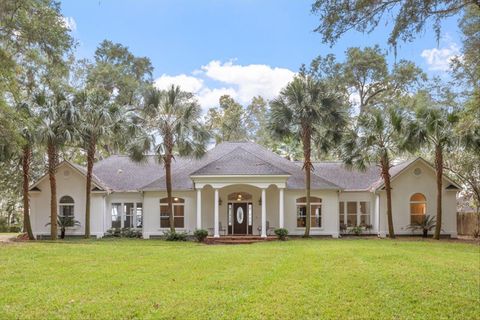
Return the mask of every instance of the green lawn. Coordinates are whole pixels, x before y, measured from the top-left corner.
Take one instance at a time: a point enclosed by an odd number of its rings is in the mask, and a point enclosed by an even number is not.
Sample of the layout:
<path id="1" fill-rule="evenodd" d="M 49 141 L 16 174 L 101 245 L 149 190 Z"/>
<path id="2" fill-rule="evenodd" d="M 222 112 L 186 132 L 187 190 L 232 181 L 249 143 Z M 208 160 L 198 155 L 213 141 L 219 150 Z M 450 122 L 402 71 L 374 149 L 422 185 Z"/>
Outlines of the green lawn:
<path id="1" fill-rule="evenodd" d="M 345 240 L 298 240 L 231 246 L 211 246 L 192 243 L 170 243 L 159 240 L 105 240 L 0 244 L 0 319 L 28 318 L 33 319 L 75 318 L 136 319 L 141 318 L 192 319 L 320 319 L 480 319 L 480 249 L 479 245 L 447 242 L 363 239 Z"/>

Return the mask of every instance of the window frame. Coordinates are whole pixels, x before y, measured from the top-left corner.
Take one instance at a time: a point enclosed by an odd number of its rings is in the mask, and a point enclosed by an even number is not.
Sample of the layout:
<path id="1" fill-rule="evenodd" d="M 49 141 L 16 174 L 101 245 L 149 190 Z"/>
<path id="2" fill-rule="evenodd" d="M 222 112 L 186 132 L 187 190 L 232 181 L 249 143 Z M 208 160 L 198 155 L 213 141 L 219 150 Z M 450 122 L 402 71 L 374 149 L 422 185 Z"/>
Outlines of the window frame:
<path id="1" fill-rule="evenodd" d="M 362 216 L 367 218 L 365 224 L 371 225 L 372 216 L 371 203 L 370 201 L 352 201 L 344 200 L 339 202 L 339 224 L 344 224 L 347 229 L 349 229 L 362 225 Z M 349 213 L 348 210 L 348 203 L 355 203 L 355 212 Z M 348 216 L 355 216 L 355 225 L 348 225 Z M 363 202 L 365 206 L 365 213 L 362 213 L 362 206 Z"/>
<path id="2" fill-rule="evenodd" d="M 123 202 L 110 202 L 110 229 L 116 229 L 120 228 L 121 229 L 125 228 L 125 223 L 127 219 L 127 216 L 131 217 L 131 222 L 133 225 L 133 227 L 128 227 L 126 228 L 140 230 L 143 229 L 143 202 L 133 201 L 127 201 Z M 114 220 L 113 219 L 113 212 L 114 206 L 118 206 L 117 214 L 116 216 L 120 217 L 120 227 L 114 227 L 113 224 Z M 133 204 L 132 209 L 132 214 L 126 214 L 125 209 L 127 204 Z M 140 210 L 141 222 L 141 226 L 137 227 L 138 208 Z"/>
<path id="3" fill-rule="evenodd" d="M 59 199 L 58 208 L 58 216 L 61 217 L 65 217 L 63 210 L 65 207 L 69 207 L 73 208 L 71 209 L 72 213 L 71 216 L 74 220 L 75 216 L 75 202 L 74 198 L 68 195 L 64 195 Z M 67 197 L 71 199 L 73 201 L 71 202 L 62 202 L 62 199 L 67 198 Z"/>
<path id="4" fill-rule="evenodd" d="M 412 216 L 421 217 L 424 219 L 427 214 L 427 198 L 423 193 L 417 192 L 415 193 L 413 193 L 409 198 L 409 208 L 410 224 L 412 224 L 413 223 Z M 412 211 L 412 205 L 420 205 L 418 204 L 423 204 L 423 213 L 421 214 L 414 214 Z M 419 195 L 423 197 L 423 200 L 412 200 L 412 199 L 415 195 Z"/>
<path id="5" fill-rule="evenodd" d="M 319 212 L 318 218 L 316 214 L 311 214 L 311 219 L 319 219 L 319 226 L 314 226 L 313 227 L 312 222 L 310 228 L 312 229 L 316 229 L 318 230 L 323 229 L 323 223 L 322 202 L 323 202 L 322 198 L 314 196 L 310 196 L 311 200 L 310 204 L 311 212 L 311 213 L 315 212 L 311 209 L 319 209 L 320 214 Z M 305 229 L 305 226 L 299 226 L 299 218 L 304 218 L 306 223 L 306 209 L 304 216 L 299 213 L 301 212 L 299 207 L 303 207 L 306 208 L 306 200 L 305 198 L 305 202 L 298 200 L 304 200 L 302 199 L 307 197 L 300 197 L 296 199 L 296 228 L 299 229 Z M 313 208 L 314 206 L 318 208 Z M 314 201 L 312 201 L 313 198 Z"/>
<path id="6" fill-rule="evenodd" d="M 182 218 L 183 220 L 183 226 L 179 227 L 175 226 L 176 229 L 185 229 L 186 222 L 185 219 L 185 199 L 183 198 L 178 197 L 174 197 L 173 206 L 173 211 L 174 225 L 175 223 L 176 218 Z M 169 229 L 170 227 L 169 216 L 162 216 L 162 207 L 167 207 L 168 209 L 168 197 L 164 198 L 161 198 L 160 201 L 160 208 L 159 206 L 160 214 L 160 229 Z M 183 215 L 176 215 L 176 208 L 179 207 L 183 208 Z M 168 223 L 168 227 L 162 227 L 162 219 Z M 162 202 L 162 201 L 166 201 L 167 202 Z"/>

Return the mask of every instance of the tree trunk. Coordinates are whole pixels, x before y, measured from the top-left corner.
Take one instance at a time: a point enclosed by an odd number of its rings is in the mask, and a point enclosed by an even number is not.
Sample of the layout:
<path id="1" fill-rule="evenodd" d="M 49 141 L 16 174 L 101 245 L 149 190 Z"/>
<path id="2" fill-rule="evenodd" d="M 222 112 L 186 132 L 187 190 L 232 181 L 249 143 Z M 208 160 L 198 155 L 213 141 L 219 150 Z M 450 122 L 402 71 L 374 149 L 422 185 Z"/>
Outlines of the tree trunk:
<path id="1" fill-rule="evenodd" d="M 390 173 L 389 174 L 390 165 L 388 156 L 384 156 L 381 161 L 382 179 L 383 177 L 386 192 L 387 202 L 387 215 L 389 235 L 390 238 L 393 239 L 395 238 L 394 227 L 393 222 L 392 203 Z"/>
<path id="2" fill-rule="evenodd" d="M 169 215 L 170 229 L 171 232 L 175 232 L 174 214 L 173 209 L 172 187 L 171 174 L 171 164 L 173 156 L 173 139 L 170 133 L 168 132 L 164 136 L 164 141 L 166 148 L 166 153 L 164 158 L 166 174 L 166 184 L 168 204 Z"/>
<path id="3" fill-rule="evenodd" d="M 89 238 L 90 236 L 91 200 L 91 194 L 92 176 L 96 146 L 96 142 L 94 138 L 90 138 L 87 154 L 87 166 L 86 189 L 86 200 L 85 223 L 85 238 Z"/>
<path id="4" fill-rule="evenodd" d="M 61 234 L 60 238 L 63 240 L 65 237 L 66 231 L 65 227 L 61 227 Z"/>
<path id="5" fill-rule="evenodd" d="M 436 224 L 434 236 L 434 239 L 440 239 L 440 236 L 442 224 L 442 190 L 443 168 L 443 152 L 442 147 L 437 145 L 435 149 L 435 165 L 436 169 L 437 189 L 437 199 L 436 203 L 437 207 L 436 214 Z"/>
<path id="6" fill-rule="evenodd" d="M 31 225 L 29 210 L 29 187 L 30 165 L 31 161 L 32 153 L 31 147 L 28 145 L 23 148 L 22 162 L 23 178 L 23 205 L 24 209 L 23 220 L 23 229 L 28 235 L 29 240 L 35 240 L 32 230 Z"/>
<path id="7" fill-rule="evenodd" d="M 428 229 L 423 229 L 423 238 L 427 238 L 428 236 Z"/>
<path id="8" fill-rule="evenodd" d="M 56 240 L 58 231 L 57 226 L 57 207 L 56 184 L 56 178 L 55 173 L 56 175 L 57 161 L 57 153 L 56 148 L 53 144 L 49 143 L 47 148 L 48 160 L 48 172 L 49 176 L 51 197 L 50 198 L 50 214 L 51 236 L 51 240 Z"/>
<path id="9" fill-rule="evenodd" d="M 304 156 L 305 183 L 306 199 L 306 219 L 305 232 L 303 237 L 306 238 L 310 237 L 311 221 L 311 208 L 310 204 L 311 182 L 311 131 L 309 126 L 305 126 L 302 129 L 302 140 Z"/>

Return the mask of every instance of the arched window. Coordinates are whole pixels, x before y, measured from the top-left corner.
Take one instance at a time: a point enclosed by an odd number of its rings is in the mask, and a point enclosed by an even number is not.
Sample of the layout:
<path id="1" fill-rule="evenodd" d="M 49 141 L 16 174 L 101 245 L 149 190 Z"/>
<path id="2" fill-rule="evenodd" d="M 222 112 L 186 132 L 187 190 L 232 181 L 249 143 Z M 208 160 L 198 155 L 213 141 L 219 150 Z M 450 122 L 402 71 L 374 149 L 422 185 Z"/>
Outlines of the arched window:
<path id="1" fill-rule="evenodd" d="M 236 192 L 228 195 L 228 200 L 231 201 L 245 201 L 250 200 L 252 199 L 252 195 L 246 192 Z"/>
<path id="2" fill-rule="evenodd" d="M 185 200 L 181 198 L 175 197 L 173 199 L 173 206 L 174 224 L 176 228 L 184 228 L 184 210 Z M 168 205 L 168 198 L 162 198 L 160 201 L 160 228 L 169 228 L 170 226 L 169 214 Z"/>
<path id="3" fill-rule="evenodd" d="M 59 202 L 59 216 L 62 217 L 74 217 L 74 199 L 67 195 L 61 198 Z"/>
<path id="4" fill-rule="evenodd" d="M 426 214 L 426 198 L 423 194 L 419 193 L 414 193 L 410 198 L 410 211 L 411 223 L 421 223 L 423 220 Z"/>
<path id="5" fill-rule="evenodd" d="M 322 199 L 317 197 L 310 197 L 311 219 L 311 227 L 318 228 L 322 226 L 322 211 L 321 209 Z M 306 217 L 307 213 L 306 206 L 306 197 L 301 197 L 296 200 L 297 214 L 297 226 L 302 228 L 306 226 Z"/>

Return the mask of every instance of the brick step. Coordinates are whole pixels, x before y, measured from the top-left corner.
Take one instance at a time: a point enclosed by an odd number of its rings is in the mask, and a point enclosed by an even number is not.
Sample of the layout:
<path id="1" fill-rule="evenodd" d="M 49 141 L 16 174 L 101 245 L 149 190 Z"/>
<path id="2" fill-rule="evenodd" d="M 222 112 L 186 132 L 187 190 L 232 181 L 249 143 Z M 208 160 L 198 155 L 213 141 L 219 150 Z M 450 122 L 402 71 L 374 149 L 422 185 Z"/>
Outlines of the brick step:
<path id="1" fill-rule="evenodd" d="M 211 236 L 207 237 L 207 238 L 205 242 L 208 244 L 248 244 L 257 242 L 272 241 L 277 239 L 277 237 L 273 236 L 268 236 L 267 238 L 263 238 L 259 236 L 222 236 L 219 238 L 215 238 Z"/>

